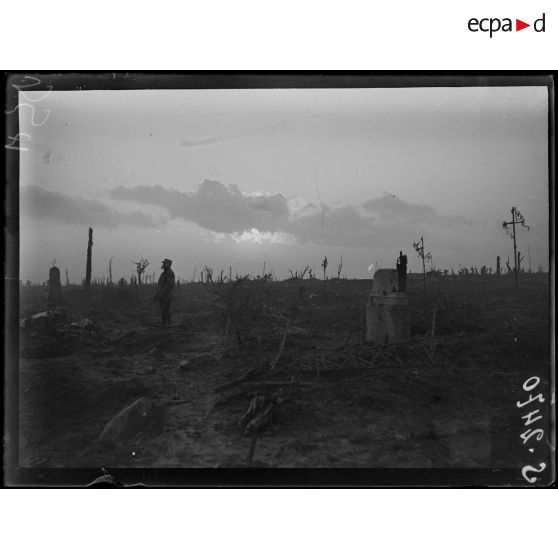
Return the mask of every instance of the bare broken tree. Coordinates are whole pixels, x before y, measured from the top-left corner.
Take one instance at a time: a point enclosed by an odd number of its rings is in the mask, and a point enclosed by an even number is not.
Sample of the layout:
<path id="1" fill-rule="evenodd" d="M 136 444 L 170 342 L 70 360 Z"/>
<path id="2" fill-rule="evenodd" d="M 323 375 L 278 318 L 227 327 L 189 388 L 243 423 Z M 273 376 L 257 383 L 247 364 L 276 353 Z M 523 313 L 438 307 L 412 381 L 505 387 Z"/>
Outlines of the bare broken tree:
<path id="1" fill-rule="evenodd" d="M 322 262 L 321 267 L 323 268 L 323 272 L 324 282 L 326 279 L 326 272 L 328 264 L 327 255 Z"/>
<path id="2" fill-rule="evenodd" d="M 93 234 L 93 230 L 90 226 L 88 234 L 88 242 L 87 255 L 86 268 L 85 289 L 89 289 L 91 285 L 92 259 L 92 253 L 93 239 L 92 241 Z"/>
<path id="3" fill-rule="evenodd" d="M 341 271 L 342 273 L 343 263 L 343 258 L 341 254 L 340 261 L 340 262 L 338 266 L 337 273 L 337 279 L 340 279 Z"/>
<path id="4" fill-rule="evenodd" d="M 202 283 L 211 284 L 213 283 L 213 268 L 208 267 L 210 266 L 205 265 L 204 268 L 200 274 L 202 282 Z"/>
<path id="5" fill-rule="evenodd" d="M 307 265 L 302 271 L 297 271 L 295 270 L 294 274 L 291 269 L 288 270 L 291 276 L 291 279 L 304 279 L 305 275 L 310 271 L 310 266 Z"/>
<path id="6" fill-rule="evenodd" d="M 419 241 L 413 243 L 413 246 L 422 262 L 423 274 L 423 285 L 424 293 L 426 290 L 426 272 L 425 261 L 431 261 L 432 257 L 431 252 L 425 252 L 424 241 L 422 235 Z"/>
<path id="7" fill-rule="evenodd" d="M 109 280 L 108 284 L 111 285 L 113 284 L 112 277 L 112 261 L 113 257 L 112 256 L 109 260 L 109 265 L 108 269 L 109 275 Z"/>
<path id="8" fill-rule="evenodd" d="M 148 260 L 144 258 L 141 258 L 139 262 L 132 262 L 136 265 L 136 269 L 138 281 L 138 286 L 141 286 L 142 282 L 142 276 L 145 271 L 145 270 L 149 264 Z"/>
<path id="9" fill-rule="evenodd" d="M 525 224 L 525 219 L 520 212 L 516 207 L 512 207 L 511 210 L 512 220 L 508 222 L 504 221 L 502 225 L 508 235 L 513 239 L 514 255 L 514 268 L 513 268 L 515 276 L 515 288 L 518 289 L 518 279 L 519 265 L 517 249 L 516 236 L 516 225 L 520 225 L 528 230 L 531 228 Z"/>

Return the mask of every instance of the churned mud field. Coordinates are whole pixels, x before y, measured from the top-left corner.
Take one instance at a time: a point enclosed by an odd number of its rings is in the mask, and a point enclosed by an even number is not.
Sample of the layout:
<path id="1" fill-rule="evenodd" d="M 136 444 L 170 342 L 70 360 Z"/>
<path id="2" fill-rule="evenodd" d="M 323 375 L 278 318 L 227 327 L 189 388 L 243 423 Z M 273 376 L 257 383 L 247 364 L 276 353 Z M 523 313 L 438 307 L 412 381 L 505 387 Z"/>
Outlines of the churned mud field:
<path id="1" fill-rule="evenodd" d="M 482 276 L 429 278 L 424 296 L 420 279 L 409 280 L 413 340 L 383 350 L 365 342 L 365 309 L 371 281 L 327 280 L 249 281 L 180 285 L 173 305 L 173 327 L 160 327 L 157 307 L 152 301 L 155 286 L 95 288 L 64 287 L 64 310 L 39 327 L 28 321 L 20 330 L 19 408 L 20 466 L 28 467 L 309 467 L 436 468 L 515 467 L 521 463 L 523 423 L 515 401 L 525 398 L 522 385 L 530 376 L 541 376 L 541 389 L 547 390 L 550 366 L 549 283 L 547 274 L 524 274 L 517 294 L 511 277 Z M 45 311 L 43 287 L 23 287 L 20 292 L 20 319 Z"/>

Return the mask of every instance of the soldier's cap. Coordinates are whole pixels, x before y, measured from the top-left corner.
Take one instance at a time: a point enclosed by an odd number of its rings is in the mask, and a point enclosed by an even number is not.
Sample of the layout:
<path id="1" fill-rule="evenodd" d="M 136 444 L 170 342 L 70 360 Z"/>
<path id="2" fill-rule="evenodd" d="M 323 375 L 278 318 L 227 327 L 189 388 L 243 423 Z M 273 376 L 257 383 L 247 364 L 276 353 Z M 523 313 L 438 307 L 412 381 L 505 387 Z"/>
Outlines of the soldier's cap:
<path id="1" fill-rule="evenodd" d="M 172 265 L 172 260 L 165 258 L 165 259 L 161 261 L 163 262 L 161 263 L 166 264 Z"/>

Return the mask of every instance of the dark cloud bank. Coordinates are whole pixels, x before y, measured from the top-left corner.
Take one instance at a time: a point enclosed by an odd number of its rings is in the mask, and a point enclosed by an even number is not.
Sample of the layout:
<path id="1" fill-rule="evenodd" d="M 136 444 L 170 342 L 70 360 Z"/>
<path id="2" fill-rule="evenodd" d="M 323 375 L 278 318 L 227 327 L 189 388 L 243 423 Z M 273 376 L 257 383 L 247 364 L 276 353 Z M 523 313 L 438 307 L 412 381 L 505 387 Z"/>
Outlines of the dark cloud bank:
<path id="1" fill-rule="evenodd" d="M 354 247 L 372 247 L 380 245 L 406 244 L 427 231 L 443 231 L 470 224 L 469 220 L 457 215 L 441 215 L 432 205 L 408 203 L 389 193 L 367 200 L 360 206 L 344 204 L 333 207 L 326 204 L 316 204 L 300 199 L 288 199 L 280 193 L 244 193 L 235 185 L 226 186 L 216 181 L 206 180 L 194 190 L 183 191 L 156 186 L 118 187 L 110 192 L 115 199 L 156 206 L 167 210 L 171 219 L 182 219 L 215 233 L 237 235 L 256 229 L 262 233 L 279 233 L 285 242 Z M 22 214 L 38 219 L 46 219 L 68 224 L 85 225 L 115 229 L 121 226 L 152 228 L 166 224 L 166 219 L 155 219 L 146 212 L 121 212 L 98 200 L 75 198 L 64 193 L 50 191 L 38 186 L 30 186 L 21 190 L 20 205 Z"/>
<path id="2" fill-rule="evenodd" d="M 359 247 L 367 246 L 380 240 L 410 243 L 408 239 L 421 234 L 421 227 L 442 228 L 471 224 L 465 217 L 441 215 L 433 206 L 409 203 L 389 193 L 367 201 L 360 207 L 346 204 L 334 207 L 324 204 L 320 205 L 300 200 L 289 200 L 280 193 L 243 193 L 236 185 L 226 186 L 216 181 L 206 180 L 194 190 L 182 191 L 155 186 L 118 187 L 111 194 L 117 199 L 158 206 L 167 210 L 171 218 L 189 221 L 213 232 L 234 234 L 256 229 L 262 232 L 284 233 L 294 238 L 297 242 Z"/>
<path id="3" fill-rule="evenodd" d="M 94 200 L 75 198 L 63 193 L 51 191 L 38 186 L 28 186 L 20 191 L 20 205 L 21 213 L 36 219 L 46 219 L 68 224 L 97 226 L 114 229 L 124 225 L 142 228 L 152 228 L 161 224 L 145 213 L 139 212 L 123 213 L 115 210 L 107 204 Z"/>

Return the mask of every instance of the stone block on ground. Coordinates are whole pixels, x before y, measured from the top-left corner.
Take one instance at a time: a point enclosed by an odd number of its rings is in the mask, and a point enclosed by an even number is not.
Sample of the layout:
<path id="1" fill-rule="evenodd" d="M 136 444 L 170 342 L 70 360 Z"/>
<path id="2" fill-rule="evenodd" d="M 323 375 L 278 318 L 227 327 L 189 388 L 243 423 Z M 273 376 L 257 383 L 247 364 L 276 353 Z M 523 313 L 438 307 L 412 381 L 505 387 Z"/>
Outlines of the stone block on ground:
<path id="1" fill-rule="evenodd" d="M 23 329 L 37 331 L 35 330 L 54 329 L 59 324 L 65 322 L 67 319 L 67 315 L 65 311 L 61 309 L 51 310 L 38 313 L 26 318 L 20 320 L 20 327 L 25 328 Z"/>
<path id="2" fill-rule="evenodd" d="M 397 270 L 393 269 L 378 269 L 375 273 L 373 278 L 372 293 L 379 295 L 386 295 L 398 291 L 398 277 Z"/>
<path id="3" fill-rule="evenodd" d="M 366 321 L 367 329 L 366 340 L 379 345 L 383 345 L 408 340 L 411 336 L 411 314 L 407 295 L 403 293 L 393 293 L 384 296 L 371 294 L 366 309 Z"/>

